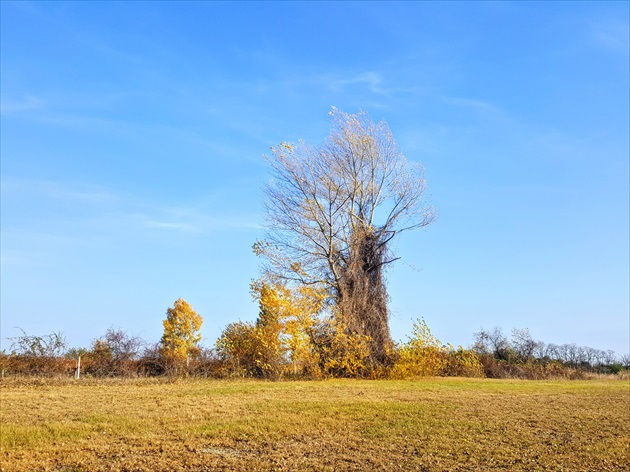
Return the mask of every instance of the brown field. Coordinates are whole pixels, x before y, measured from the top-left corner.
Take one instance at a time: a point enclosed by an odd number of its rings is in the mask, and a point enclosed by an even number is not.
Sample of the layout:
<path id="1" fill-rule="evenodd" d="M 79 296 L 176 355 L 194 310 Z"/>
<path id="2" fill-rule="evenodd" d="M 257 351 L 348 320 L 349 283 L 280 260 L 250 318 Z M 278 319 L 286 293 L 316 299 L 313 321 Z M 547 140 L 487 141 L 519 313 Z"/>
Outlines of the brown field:
<path id="1" fill-rule="evenodd" d="M 423 379 L 416 381 L 376 381 L 342 380 L 291 382 L 196 380 L 29 381 L 6 379 L 0 385 L 1 402 L 0 467 L 3 471 L 39 470 L 62 471 L 281 470 L 400 470 L 443 471 L 498 470 L 611 471 L 630 470 L 630 384 L 626 381 L 534 381 L 446 379 Z"/>

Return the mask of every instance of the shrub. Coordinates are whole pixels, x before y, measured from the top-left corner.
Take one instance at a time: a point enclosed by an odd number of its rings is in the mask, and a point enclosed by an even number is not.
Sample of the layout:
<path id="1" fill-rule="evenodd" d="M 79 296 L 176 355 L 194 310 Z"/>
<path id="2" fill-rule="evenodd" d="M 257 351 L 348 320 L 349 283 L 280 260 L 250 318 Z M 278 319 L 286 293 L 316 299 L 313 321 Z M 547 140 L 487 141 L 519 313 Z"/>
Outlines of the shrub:
<path id="1" fill-rule="evenodd" d="M 370 343 L 371 339 L 367 336 L 349 332 L 344 323 L 335 318 L 331 318 L 329 322 L 320 325 L 319 336 L 315 337 L 321 374 L 326 377 L 364 377 L 369 376 L 372 367 L 367 363 L 370 356 Z"/>
<path id="2" fill-rule="evenodd" d="M 444 367 L 446 362 L 445 353 L 445 348 L 435 336 L 434 337 L 424 319 L 420 319 L 413 323 L 412 335 L 407 342 L 398 348 L 397 353 L 398 355 L 389 375 L 393 378 L 402 378 L 432 376 L 436 376 L 441 372 Z"/>
<path id="3" fill-rule="evenodd" d="M 444 376 L 480 377 L 484 377 L 484 371 L 483 366 L 479 357 L 473 350 L 467 350 L 460 346 L 457 350 L 452 349 L 447 353 L 445 361 L 439 375 Z"/>

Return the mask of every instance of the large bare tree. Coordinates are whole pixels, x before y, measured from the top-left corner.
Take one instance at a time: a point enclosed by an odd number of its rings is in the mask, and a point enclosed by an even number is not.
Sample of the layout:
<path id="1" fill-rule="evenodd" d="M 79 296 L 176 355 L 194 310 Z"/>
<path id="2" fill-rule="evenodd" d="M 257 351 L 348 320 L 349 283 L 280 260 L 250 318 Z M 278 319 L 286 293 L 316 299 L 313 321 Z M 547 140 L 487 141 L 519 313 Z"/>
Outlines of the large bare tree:
<path id="1" fill-rule="evenodd" d="M 435 218 L 434 210 L 423 201 L 426 186 L 421 164 L 408 162 L 399 149 L 387 124 L 382 121 L 375 124 L 365 112 L 350 115 L 332 108 L 332 132 L 323 144 L 313 147 L 301 141 L 297 143 L 283 143 L 271 149 L 272 155 L 266 157 L 272 167 L 273 178 L 265 188 L 265 206 L 268 230 L 265 242 L 258 242 L 254 248 L 266 258 L 266 271 L 284 279 L 306 284 L 322 284 L 328 287 L 332 300 L 349 331 L 372 337 L 372 358 L 376 361 L 384 361 L 391 339 L 388 325 L 387 294 L 384 277 L 384 268 L 397 259 L 389 250 L 390 242 L 400 233 L 429 225 Z"/>

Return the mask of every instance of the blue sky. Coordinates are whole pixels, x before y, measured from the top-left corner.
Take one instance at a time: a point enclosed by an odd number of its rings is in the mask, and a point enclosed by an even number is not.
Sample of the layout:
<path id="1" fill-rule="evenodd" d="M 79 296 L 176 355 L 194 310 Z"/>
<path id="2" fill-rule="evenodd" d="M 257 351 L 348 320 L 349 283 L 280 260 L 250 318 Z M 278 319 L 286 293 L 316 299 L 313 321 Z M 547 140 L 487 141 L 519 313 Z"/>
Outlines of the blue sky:
<path id="1" fill-rule="evenodd" d="M 259 268 L 250 246 L 262 235 L 261 187 L 270 177 L 262 155 L 281 141 L 321 142 L 329 132 L 328 112 L 332 105 L 350 114 L 364 109 L 376 120 L 385 119 L 408 158 L 425 164 L 429 200 L 438 209 L 439 220 L 423 231 L 404 234 L 394 247 L 402 259 L 388 274 L 394 338 L 404 340 L 414 318 L 423 317 L 441 341 L 468 346 L 480 327 L 529 328 L 536 339 L 629 352 L 629 276 L 629 3 L 621 2 L 362 3 L 240 2 L 2 2 L 1 7 L 1 338 L 16 336 L 16 325 L 34 335 L 63 330 L 71 346 L 86 346 L 112 325 L 157 342 L 166 309 L 182 296 L 205 318 L 202 333 L 209 346 L 228 322 L 255 319 L 258 312 L 247 287 Z"/>

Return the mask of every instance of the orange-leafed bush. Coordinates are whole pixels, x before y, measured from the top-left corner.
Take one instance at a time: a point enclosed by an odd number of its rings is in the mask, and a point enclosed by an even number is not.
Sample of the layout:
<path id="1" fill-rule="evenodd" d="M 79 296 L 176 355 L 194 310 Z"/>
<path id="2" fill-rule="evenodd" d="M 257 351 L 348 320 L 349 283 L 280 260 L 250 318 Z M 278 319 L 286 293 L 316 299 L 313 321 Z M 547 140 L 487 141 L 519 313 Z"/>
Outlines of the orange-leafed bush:
<path id="1" fill-rule="evenodd" d="M 77 360 L 59 356 L 40 356 L 16 354 L 9 355 L 2 353 L 0 356 L 0 370 L 3 376 L 32 376 L 51 377 L 70 376 L 74 375 Z"/>

